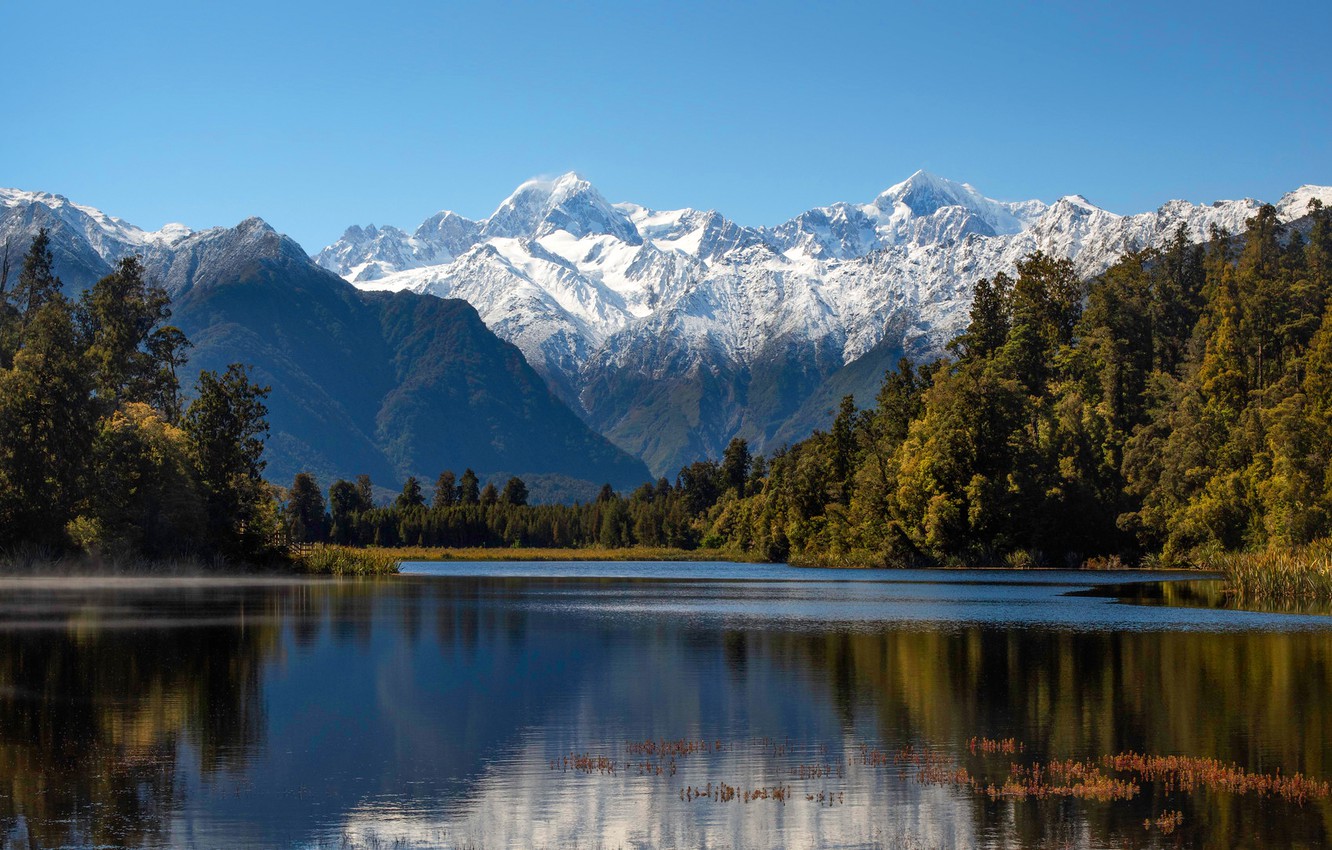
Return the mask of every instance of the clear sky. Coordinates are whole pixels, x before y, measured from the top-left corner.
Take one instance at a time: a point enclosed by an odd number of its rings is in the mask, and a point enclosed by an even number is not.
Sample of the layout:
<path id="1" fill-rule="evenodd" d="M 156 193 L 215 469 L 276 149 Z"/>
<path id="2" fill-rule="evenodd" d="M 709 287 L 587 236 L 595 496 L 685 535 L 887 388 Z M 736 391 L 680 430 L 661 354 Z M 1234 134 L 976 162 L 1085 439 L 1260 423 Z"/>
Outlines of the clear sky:
<path id="1" fill-rule="evenodd" d="M 6 34 L 0 185 L 57 192 L 152 229 L 174 219 L 201 228 L 260 215 L 314 252 L 355 222 L 414 226 L 441 207 L 482 218 L 526 178 L 578 169 L 612 201 L 632 200 L 656 208 L 711 207 L 744 224 L 775 224 L 810 207 L 839 200 L 864 201 L 919 168 L 971 183 L 990 197 L 1011 200 L 1079 193 L 1115 212 L 1141 212 L 1175 196 L 1197 201 L 1249 196 L 1272 200 L 1302 183 L 1332 183 L 1332 2 L 1071 2 L 1067 4 L 830 2 L 410 3 L 336 0 L 44 2 L 0 1 L 0 31 Z"/>

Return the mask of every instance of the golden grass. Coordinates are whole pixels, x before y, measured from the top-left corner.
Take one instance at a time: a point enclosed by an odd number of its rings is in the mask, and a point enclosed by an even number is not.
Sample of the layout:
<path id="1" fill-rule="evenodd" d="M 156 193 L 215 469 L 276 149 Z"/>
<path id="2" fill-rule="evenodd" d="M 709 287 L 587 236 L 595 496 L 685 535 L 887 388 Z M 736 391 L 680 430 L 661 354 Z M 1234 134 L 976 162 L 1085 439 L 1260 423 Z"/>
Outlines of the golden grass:
<path id="1" fill-rule="evenodd" d="M 1285 601 L 1332 601 L 1332 539 L 1323 539 L 1304 546 L 1269 550 L 1251 553 L 1229 553 L 1212 556 L 1203 563 L 1204 567 L 1222 572 L 1225 576 L 1227 590 L 1242 601 L 1280 602 Z"/>
<path id="2" fill-rule="evenodd" d="M 565 561 L 694 561 L 698 562 L 729 561 L 759 562 L 753 554 L 731 549 L 698 549 L 692 550 L 642 547 L 610 548 L 462 547 L 403 547 L 390 549 L 368 548 L 362 551 L 390 553 L 400 561 L 535 561 L 542 562 Z"/>
<path id="3" fill-rule="evenodd" d="M 345 576 L 350 575 L 360 576 L 394 574 L 398 573 L 402 558 L 395 550 L 379 549 L 363 549 L 351 547 L 319 544 L 308 550 L 294 556 L 294 561 L 299 570 L 314 574 Z"/>

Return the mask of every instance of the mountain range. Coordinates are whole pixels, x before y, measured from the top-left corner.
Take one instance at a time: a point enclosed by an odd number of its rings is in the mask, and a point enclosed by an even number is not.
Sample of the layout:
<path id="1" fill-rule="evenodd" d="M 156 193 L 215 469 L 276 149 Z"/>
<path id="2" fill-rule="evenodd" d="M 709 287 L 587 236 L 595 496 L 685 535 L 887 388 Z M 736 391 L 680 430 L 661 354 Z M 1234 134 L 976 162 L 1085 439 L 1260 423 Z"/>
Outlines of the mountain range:
<path id="1" fill-rule="evenodd" d="M 312 262 L 299 245 L 254 217 L 235 226 L 194 232 L 180 225 L 149 233 L 56 195 L 0 191 L 0 249 L 8 248 L 13 268 L 38 227 L 48 228 L 57 272 L 72 295 L 92 283 L 123 255 L 141 255 L 148 278 L 172 294 L 173 320 L 192 341 L 190 369 L 223 369 L 232 361 L 253 364 L 255 380 L 270 387 L 266 476 L 276 483 L 289 483 L 298 471 L 314 472 L 324 485 L 366 472 L 380 487 L 379 498 L 390 496 L 408 475 L 418 475 L 428 490 L 440 470 L 474 468 L 484 480 L 503 481 L 509 474 L 524 477 L 534 498 L 548 500 L 590 499 L 604 482 L 628 488 L 648 478 L 647 468 L 594 432 L 555 396 L 514 346 L 494 336 L 467 302 L 411 293 L 364 293 Z"/>
<path id="2" fill-rule="evenodd" d="M 1177 200 L 1140 215 L 1116 215 L 1075 194 L 1048 203 L 991 200 L 970 186 L 919 171 L 864 204 L 840 203 L 807 211 L 775 227 L 744 227 L 711 210 L 663 210 L 609 201 L 577 173 L 524 183 L 486 219 L 474 220 L 443 210 L 409 233 L 394 227 L 354 226 L 314 257 L 258 219 L 197 232 L 176 223 L 151 232 L 58 195 L 0 189 L 0 244 L 16 253 L 40 226 L 50 229 L 57 270 L 72 294 L 89 285 L 127 253 L 141 254 L 148 273 L 175 298 L 176 321 L 195 341 L 194 366 L 214 369 L 233 361 L 254 362 L 259 379 L 273 385 L 269 474 L 279 482 L 304 469 L 326 478 L 367 472 L 383 483 L 471 466 L 494 477 L 521 474 L 544 498 L 585 498 L 604 480 L 623 488 L 720 452 L 737 435 L 765 453 L 827 425 L 842 394 L 867 403 L 899 357 L 932 358 L 965 326 L 975 280 L 1014 270 L 1015 261 L 1036 250 L 1071 259 L 1084 276 L 1102 271 L 1127 251 L 1162 245 L 1181 225 L 1191 240 L 1205 239 L 1213 226 L 1239 232 L 1262 203 L 1249 199 L 1201 205 Z M 1313 198 L 1332 204 L 1332 187 L 1303 186 L 1276 201 L 1283 221 L 1300 218 Z"/>
<path id="3" fill-rule="evenodd" d="M 769 451 L 825 426 L 841 394 L 851 393 L 866 403 L 899 357 L 932 358 L 965 326 L 975 280 L 1014 270 L 1015 261 L 1037 250 L 1072 260 L 1084 276 L 1101 272 L 1127 251 L 1160 246 L 1182 226 L 1192 241 L 1205 239 L 1213 226 L 1237 233 L 1262 204 L 1255 199 L 1198 204 L 1174 200 L 1151 212 L 1125 216 L 1099 208 L 1080 195 L 1042 201 L 1002 202 L 987 198 L 971 186 L 919 171 L 864 204 L 840 203 L 807 211 L 776 227 L 744 227 L 711 210 L 655 210 L 632 203 L 611 203 L 577 173 L 524 183 L 487 218 L 478 222 L 444 210 L 409 233 L 393 227 L 353 226 L 313 259 L 365 291 L 411 291 L 467 300 L 496 334 L 515 344 L 555 391 L 596 430 L 664 475 L 699 457 L 717 457 L 731 437 L 744 436 L 757 451 Z M 1332 188 L 1304 186 L 1277 201 L 1284 221 L 1303 216 L 1312 197 L 1332 204 Z"/>

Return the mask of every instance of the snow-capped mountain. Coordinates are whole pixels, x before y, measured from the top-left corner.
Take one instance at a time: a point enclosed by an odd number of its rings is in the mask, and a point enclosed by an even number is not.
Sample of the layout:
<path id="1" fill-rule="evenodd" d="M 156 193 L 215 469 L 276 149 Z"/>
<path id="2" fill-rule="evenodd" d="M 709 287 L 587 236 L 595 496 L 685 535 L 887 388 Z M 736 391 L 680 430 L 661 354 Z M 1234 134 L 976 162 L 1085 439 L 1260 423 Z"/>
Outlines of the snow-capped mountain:
<path id="1" fill-rule="evenodd" d="M 65 284 L 72 291 L 81 290 L 111 270 L 111 265 L 127 254 L 155 255 L 167 250 L 193 233 L 183 224 L 169 224 L 157 231 L 147 231 L 92 207 L 77 204 L 60 195 L 0 188 L 0 252 L 22 241 L 22 249 L 26 250 L 28 238 L 40 228 L 45 227 L 51 235 L 53 253 Z M 10 257 L 11 263 L 16 263 L 19 257 Z"/>
<path id="2" fill-rule="evenodd" d="M 33 238 L 42 227 L 48 231 L 56 272 L 74 296 L 128 255 L 140 255 L 147 278 L 172 294 L 172 320 L 191 340 L 189 372 L 241 362 L 252 366 L 256 379 L 270 387 L 266 475 L 283 484 L 300 471 L 316 473 L 325 483 L 366 473 L 391 491 L 409 474 L 429 481 L 442 470 L 472 468 L 483 477 L 501 481 L 514 474 L 524 477 L 536 499 L 592 499 L 605 481 L 621 488 L 633 487 L 649 476 L 647 467 L 610 443 L 558 398 L 513 345 L 498 338 L 467 303 L 411 293 L 365 293 L 313 262 L 299 245 L 258 218 L 195 232 L 175 224 L 152 233 L 57 195 L 0 190 L 0 257 L 7 255 L 11 275 L 16 274 Z"/>
<path id="3" fill-rule="evenodd" d="M 350 228 L 343 238 L 315 256 L 316 261 L 366 289 L 409 290 L 469 300 L 496 334 L 516 344 L 559 393 L 583 411 L 591 424 L 664 475 L 699 456 L 714 455 L 737 433 L 764 450 L 820 383 L 834 372 L 868 354 L 932 356 L 965 326 L 975 280 L 1012 270 L 1016 261 L 1036 250 L 1072 259 L 1082 274 L 1100 273 L 1126 251 L 1162 245 L 1182 224 L 1191 239 L 1202 240 L 1213 226 L 1238 232 L 1261 204 L 1250 199 L 1203 205 L 1174 200 L 1151 212 L 1123 217 L 1100 208 L 1076 194 L 1051 203 L 993 201 L 972 187 L 920 171 L 865 204 L 839 203 L 809 211 L 773 228 L 743 227 L 710 210 L 660 211 L 629 203 L 611 204 L 577 174 L 523 184 L 483 222 L 441 212 L 408 236 L 395 228 Z M 1286 220 L 1303 215 L 1311 198 L 1332 202 L 1332 188 L 1306 186 L 1282 198 L 1277 207 Z"/>
<path id="4" fill-rule="evenodd" d="M 405 290 L 467 300 L 496 335 L 515 344 L 546 382 L 597 431 L 665 475 L 704 455 L 716 457 L 732 436 L 741 435 L 764 452 L 825 425 L 833 393 L 852 392 L 867 402 L 883 373 L 899 356 L 932 357 L 965 326 L 975 281 L 1007 270 L 1033 250 L 1073 259 L 1081 274 L 1099 273 L 1127 250 L 1160 245 L 1182 225 L 1191 239 L 1203 240 L 1213 226 L 1238 232 L 1261 204 L 1250 199 L 1202 205 L 1172 200 L 1154 211 L 1128 216 L 1113 214 L 1074 194 L 1052 203 L 993 201 L 969 186 L 919 172 L 865 204 L 840 203 L 812 210 L 774 227 L 743 227 L 714 211 L 653 209 L 632 203 L 611 203 L 576 173 L 524 183 L 484 221 L 441 211 L 410 233 L 393 227 L 354 227 L 313 259 L 365 290 Z M 125 254 L 141 254 L 151 274 L 179 298 L 198 278 L 245 277 L 245 256 L 285 256 L 293 268 L 310 262 L 299 248 L 257 220 L 195 233 L 180 224 L 150 232 L 57 195 L 0 189 L 0 250 L 9 242 L 23 248 L 39 226 L 50 229 L 57 267 L 71 292 L 91 284 Z M 1312 198 L 1332 205 L 1332 187 L 1303 186 L 1276 203 L 1284 221 L 1304 215 Z"/>

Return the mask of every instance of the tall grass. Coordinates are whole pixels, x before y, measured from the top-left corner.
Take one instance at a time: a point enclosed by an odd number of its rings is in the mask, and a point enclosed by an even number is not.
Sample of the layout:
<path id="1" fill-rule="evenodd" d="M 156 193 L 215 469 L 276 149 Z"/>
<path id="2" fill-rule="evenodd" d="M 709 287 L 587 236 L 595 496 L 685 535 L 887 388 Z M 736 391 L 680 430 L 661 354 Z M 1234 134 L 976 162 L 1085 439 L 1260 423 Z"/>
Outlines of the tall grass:
<path id="1" fill-rule="evenodd" d="M 307 573 L 342 576 L 347 575 L 362 576 L 392 574 L 398 574 L 402 556 L 394 550 L 376 549 L 364 549 L 341 546 L 319 544 L 308 550 L 292 556 L 298 568 Z"/>
<path id="2" fill-rule="evenodd" d="M 1332 539 L 1323 539 L 1304 546 L 1249 553 L 1230 553 L 1215 555 L 1205 561 L 1204 566 L 1224 573 L 1227 590 L 1239 599 L 1268 602 L 1293 601 L 1311 601 L 1332 602 Z"/>
<path id="3" fill-rule="evenodd" d="M 689 550 L 661 547 L 585 548 L 491 547 L 402 547 L 391 549 L 368 549 L 360 551 L 390 552 L 402 561 L 674 561 L 757 561 L 757 555 L 736 549 L 697 549 Z"/>

